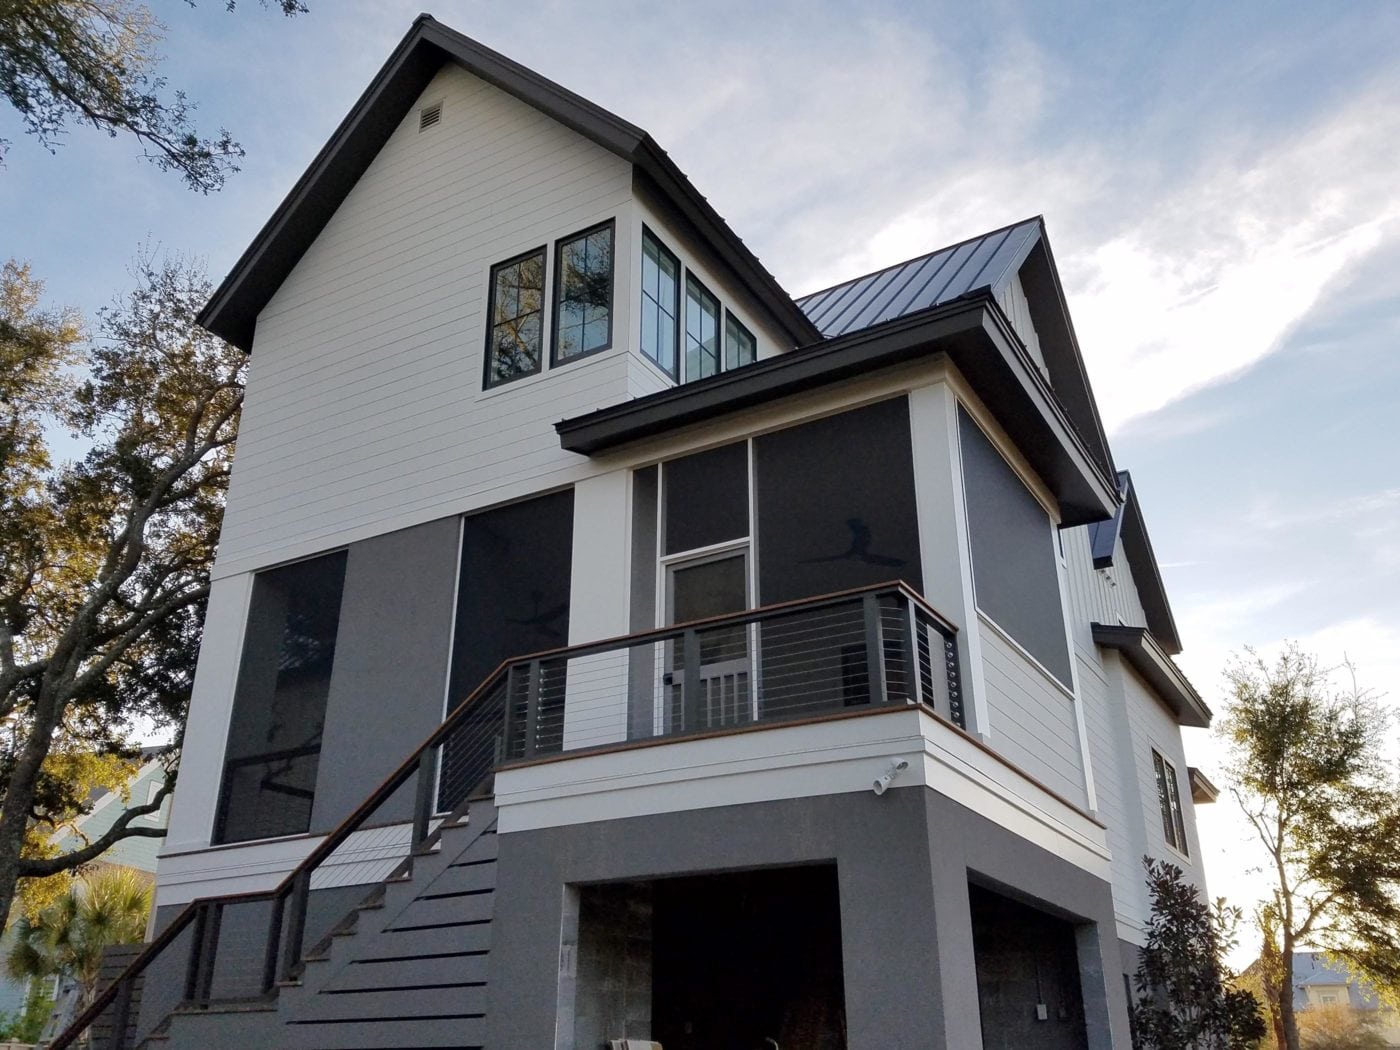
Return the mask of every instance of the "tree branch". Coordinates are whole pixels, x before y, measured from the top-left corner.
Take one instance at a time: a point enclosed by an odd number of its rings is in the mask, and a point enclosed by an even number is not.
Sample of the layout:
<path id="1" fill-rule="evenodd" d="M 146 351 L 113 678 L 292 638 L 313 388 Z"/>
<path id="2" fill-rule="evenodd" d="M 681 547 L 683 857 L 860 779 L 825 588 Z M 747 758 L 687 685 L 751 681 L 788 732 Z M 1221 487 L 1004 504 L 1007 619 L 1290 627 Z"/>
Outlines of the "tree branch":
<path id="1" fill-rule="evenodd" d="M 161 786 L 156 795 L 147 803 L 126 809 L 118 819 L 103 835 L 77 850 L 51 858 L 20 858 L 17 875 L 22 878 L 40 878 L 66 871 L 97 858 L 118 841 L 132 837 L 164 837 L 168 831 L 164 828 L 129 828 L 130 824 L 135 820 L 159 811 L 164 801 L 173 790 L 175 777 L 171 774 Z"/>

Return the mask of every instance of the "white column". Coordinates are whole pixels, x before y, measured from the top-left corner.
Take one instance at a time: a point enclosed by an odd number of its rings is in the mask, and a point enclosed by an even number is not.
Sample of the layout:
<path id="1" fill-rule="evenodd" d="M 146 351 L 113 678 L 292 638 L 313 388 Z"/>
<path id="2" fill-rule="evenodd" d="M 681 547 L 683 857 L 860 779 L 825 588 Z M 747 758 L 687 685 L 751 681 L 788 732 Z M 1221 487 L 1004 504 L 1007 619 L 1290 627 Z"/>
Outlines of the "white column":
<path id="1" fill-rule="evenodd" d="M 627 634 L 630 590 L 630 471 L 624 469 L 582 480 L 574 489 L 574 532 L 572 556 L 569 643 L 575 645 Z M 627 650 L 617 651 L 569 661 L 564 728 L 564 750 L 625 741 L 627 737 Z"/>
<path id="2" fill-rule="evenodd" d="M 212 580 L 180 762 L 187 775 L 180 777 L 172 802 L 168 832 L 161 853 L 171 853 L 207 847 L 211 842 L 222 777 L 222 770 L 242 649 L 242 644 L 254 574 L 244 573 Z"/>
<path id="3" fill-rule="evenodd" d="M 985 687 L 979 623 L 976 611 L 958 435 L 957 400 L 951 389 L 941 382 L 911 391 L 909 397 L 916 499 L 919 524 L 924 593 L 929 602 L 958 626 L 958 650 L 968 730 L 984 740 L 991 733 Z"/>

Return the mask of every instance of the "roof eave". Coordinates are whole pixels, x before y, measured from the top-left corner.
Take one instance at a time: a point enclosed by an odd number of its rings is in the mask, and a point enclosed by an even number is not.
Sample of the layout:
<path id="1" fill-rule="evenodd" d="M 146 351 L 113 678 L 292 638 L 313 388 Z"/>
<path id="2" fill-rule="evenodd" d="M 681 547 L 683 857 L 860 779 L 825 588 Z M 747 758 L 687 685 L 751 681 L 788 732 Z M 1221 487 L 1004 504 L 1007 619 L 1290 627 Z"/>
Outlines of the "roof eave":
<path id="1" fill-rule="evenodd" d="M 516 62 L 424 15 L 419 16 L 328 140 L 217 289 L 196 320 L 201 326 L 246 351 L 251 351 L 257 317 L 439 69 L 449 60 L 646 172 L 688 218 L 798 344 L 820 338 L 815 328 L 773 277 L 662 150 L 642 129 Z"/>
<path id="2" fill-rule="evenodd" d="M 1189 681 L 1146 628 L 1092 623 L 1091 628 L 1094 643 L 1118 651 L 1175 713 L 1179 724 L 1196 728 L 1209 728 L 1213 714 Z"/>
<path id="3" fill-rule="evenodd" d="M 945 353 L 991 409 L 1058 499 L 1066 524 L 1085 523 L 1112 515 L 1117 492 L 1082 446 L 1035 369 L 1014 340 L 1007 339 L 989 308 L 990 298 L 983 292 L 845 336 L 824 341 L 698 382 L 678 386 L 555 424 L 563 449 L 591 456 L 645 439 L 882 368 Z"/>

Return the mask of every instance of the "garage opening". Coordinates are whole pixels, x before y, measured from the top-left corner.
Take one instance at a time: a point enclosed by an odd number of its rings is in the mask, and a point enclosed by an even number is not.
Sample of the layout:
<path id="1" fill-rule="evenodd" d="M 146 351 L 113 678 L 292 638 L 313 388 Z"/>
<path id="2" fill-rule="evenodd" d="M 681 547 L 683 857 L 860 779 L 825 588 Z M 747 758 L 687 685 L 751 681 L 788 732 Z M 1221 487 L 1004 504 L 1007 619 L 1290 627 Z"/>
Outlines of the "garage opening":
<path id="1" fill-rule="evenodd" d="M 652 1039 L 668 1050 L 803 1050 L 845 1050 L 846 1040 L 838 894 L 835 866 L 772 869 L 589 887 L 580 890 L 578 961 L 575 1008 L 575 1046 L 592 1050 L 618 1038 Z"/>
<path id="2" fill-rule="evenodd" d="M 1021 1050 L 1032 1046 L 1040 1050 L 1087 1050 L 1087 1040 L 1074 923 L 974 884 L 969 889 L 979 1003 L 984 1050 Z"/>

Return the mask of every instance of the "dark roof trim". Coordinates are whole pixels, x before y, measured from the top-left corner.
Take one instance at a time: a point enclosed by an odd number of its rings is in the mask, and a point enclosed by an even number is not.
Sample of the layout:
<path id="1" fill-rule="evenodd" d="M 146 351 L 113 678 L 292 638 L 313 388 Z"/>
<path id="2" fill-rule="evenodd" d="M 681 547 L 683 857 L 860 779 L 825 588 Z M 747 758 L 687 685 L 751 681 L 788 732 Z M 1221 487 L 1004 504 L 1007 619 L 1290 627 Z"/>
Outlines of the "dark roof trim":
<path id="1" fill-rule="evenodd" d="M 967 297 L 737 369 L 556 423 L 563 449 L 592 455 L 814 388 L 822 387 L 881 368 L 945 353 L 992 410 L 995 416 L 1057 497 L 1066 524 L 1082 524 L 1111 516 L 1117 504 L 1117 491 L 1087 451 L 1040 374 L 1009 330 L 1009 324 L 988 291 L 981 290 Z"/>
<path id="2" fill-rule="evenodd" d="M 1179 724 L 1199 728 L 1209 728 L 1213 714 L 1179 668 L 1146 628 L 1123 626 L 1112 626 L 1095 623 L 1090 626 L 1095 644 L 1119 651 L 1133 668 L 1149 683 L 1159 696 L 1175 712 Z"/>
<path id="3" fill-rule="evenodd" d="M 1218 798 L 1221 791 L 1196 767 L 1188 767 L 1188 778 L 1193 802 L 1198 805 L 1214 803 Z"/>
<path id="4" fill-rule="evenodd" d="M 453 62 L 647 172 L 724 257 L 797 344 L 817 338 L 816 330 L 788 295 L 654 141 L 642 129 L 424 14 L 418 17 L 373 80 L 215 292 L 197 319 L 202 326 L 246 351 L 251 350 L 256 317 L 312 243 L 443 63 Z"/>
<path id="5" fill-rule="evenodd" d="M 1089 527 L 1094 567 L 1100 569 L 1112 567 L 1117 541 L 1121 538 L 1128 565 L 1145 612 L 1148 625 L 1159 642 L 1168 653 L 1174 655 L 1182 651 L 1182 647 L 1163 581 L 1132 480 L 1129 471 L 1120 471 L 1117 476 L 1122 502 L 1111 521 L 1097 523 Z"/>

